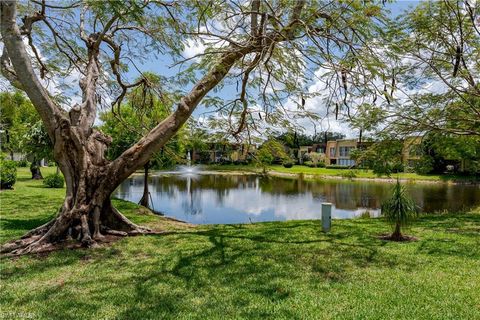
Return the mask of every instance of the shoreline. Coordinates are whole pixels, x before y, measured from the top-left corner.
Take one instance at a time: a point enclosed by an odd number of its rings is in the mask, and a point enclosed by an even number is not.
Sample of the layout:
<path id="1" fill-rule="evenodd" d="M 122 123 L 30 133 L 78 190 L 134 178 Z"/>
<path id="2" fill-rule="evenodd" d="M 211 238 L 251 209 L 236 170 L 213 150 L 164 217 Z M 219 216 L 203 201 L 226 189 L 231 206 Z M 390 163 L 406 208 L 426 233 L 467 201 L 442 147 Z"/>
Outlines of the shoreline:
<path id="1" fill-rule="evenodd" d="M 269 170 L 265 175 L 269 176 L 287 178 L 305 179 L 314 180 L 331 180 L 354 181 L 376 182 L 385 183 L 395 183 L 397 179 L 394 177 L 345 177 L 337 175 L 316 174 L 306 173 L 290 173 L 273 170 Z M 400 183 L 411 183 L 434 184 L 461 185 L 480 185 L 480 181 L 470 180 L 442 180 L 420 179 L 399 178 Z M 252 171 L 239 169 L 238 170 L 225 168 L 213 169 L 208 168 L 205 170 L 200 170 L 194 174 L 210 175 L 208 174 L 223 175 L 263 175 L 262 172 L 253 169 Z M 175 174 L 178 172 L 170 171 L 154 171 L 151 173 L 166 174 L 164 175 Z"/>

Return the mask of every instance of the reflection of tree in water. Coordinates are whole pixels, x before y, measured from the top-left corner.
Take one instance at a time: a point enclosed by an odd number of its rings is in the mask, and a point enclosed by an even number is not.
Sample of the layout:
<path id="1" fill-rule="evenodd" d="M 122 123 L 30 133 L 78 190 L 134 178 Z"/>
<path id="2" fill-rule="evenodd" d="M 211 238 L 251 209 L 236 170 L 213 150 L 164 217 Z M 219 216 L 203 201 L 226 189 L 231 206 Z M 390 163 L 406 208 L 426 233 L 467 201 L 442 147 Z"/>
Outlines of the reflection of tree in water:
<path id="1" fill-rule="evenodd" d="M 307 182 L 308 187 L 312 190 L 313 197 L 321 201 L 325 201 L 333 203 L 337 209 L 355 210 L 358 208 L 367 208 L 376 209 L 380 207 L 381 201 L 383 199 L 387 196 L 388 192 L 384 185 L 368 183 L 346 182 L 340 181 L 336 182 L 330 181 L 324 181 L 320 182 Z"/>
<path id="2" fill-rule="evenodd" d="M 303 190 L 303 184 L 296 179 L 285 179 L 273 177 L 267 177 L 260 177 L 258 182 L 261 192 L 268 193 L 274 195 L 297 195 L 300 193 L 304 193 L 308 190 Z"/>
<path id="3" fill-rule="evenodd" d="M 468 210 L 477 205 L 478 207 L 480 196 L 480 190 L 477 186 L 463 185 L 451 185 L 441 184 L 419 185 L 407 185 L 407 191 L 422 211 L 431 213 L 433 212 L 446 210 L 453 212 Z"/>
<path id="4" fill-rule="evenodd" d="M 152 177 L 150 182 L 153 190 L 164 198 L 179 198 L 183 209 L 188 214 L 202 214 L 202 198 L 205 191 L 212 191 L 217 206 L 224 206 L 232 190 L 255 190 L 262 193 L 279 197 L 284 196 L 304 197 L 308 202 L 311 195 L 315 202 L 332 202 L 338 209 L 353 210 L 360 208 L 376 209 L 380 207 L 381 202 L 390 196 L 392 185 L 385 183 L 336 181 L 293 179 L 273 177 L 262 177 L 251 175 L 238 176 L 228 175 L 203 175 L 165 175 Z M 432 212 L 446 209 L 456 211 L 478 205 L 480 196 L 480 188 L 473 186 L 437 184 L 428 185 L 424 184 L 407 184 L 407 191 L 424 212 Z M 132 199 L 131 195 L 142 188 L 143 182 L 143 176 L 133 176 L 117 188 L 117 196 Z"/>
<path id="5" fill-rule="evenodd" d="M 222 207 L 226 198 L 229 194 L 230 190 L 235 189 L 245 189 L 252 188 L 254 177 L 248 176 L 234 176 L 212 175 L 169 175 L 167 176 L 157 177 L 153 181 L 156 191 L 174 197 L 176 193 L 180 193 L 187 198 L 182 199 L 182 207 L 185 213 L 193 215 L 202 213 L 202 192 L 209 191 L 214 191 L 216 196 L 216 203 Z"/>
<path id="6" fill-rule="evenodd" d="M 141 176 L 132 176 L 121 184 L 119 186 L 116 190 L 117 195 L 118 194 L 125 195 L 130 195 L 136 187 L 141 186 L 143 191 L 143 177 Z"/>

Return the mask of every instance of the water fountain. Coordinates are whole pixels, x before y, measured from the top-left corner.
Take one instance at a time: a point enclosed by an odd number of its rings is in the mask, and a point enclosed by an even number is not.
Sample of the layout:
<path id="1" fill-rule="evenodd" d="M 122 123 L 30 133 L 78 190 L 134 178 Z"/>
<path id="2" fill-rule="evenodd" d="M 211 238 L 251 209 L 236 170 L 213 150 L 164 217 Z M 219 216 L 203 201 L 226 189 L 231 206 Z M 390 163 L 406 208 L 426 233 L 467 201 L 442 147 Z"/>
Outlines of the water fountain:
<path id="1" fill-rule="evenodd" d="M 187 175 L 194 175 L 198 174 L 199 169 L 198 166 L 192 165 L 192 159 L 190 151 L 187 151 L 186 160 L 186 165 L 183 165 L 178 167 L 178 171 L 182 174 Z"/>

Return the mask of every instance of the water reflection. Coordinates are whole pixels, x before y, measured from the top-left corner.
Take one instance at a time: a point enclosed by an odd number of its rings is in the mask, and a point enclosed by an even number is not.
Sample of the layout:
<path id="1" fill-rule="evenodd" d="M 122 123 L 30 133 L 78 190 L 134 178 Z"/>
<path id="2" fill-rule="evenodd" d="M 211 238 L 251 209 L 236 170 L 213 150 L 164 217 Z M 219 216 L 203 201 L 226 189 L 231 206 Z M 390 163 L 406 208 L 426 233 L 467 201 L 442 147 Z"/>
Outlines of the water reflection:
<path id="1" fill-rule="evenodd" d="M 314 181 L 245 175 L 233 176 L 229 175 L 175 174 L 160 174 L 151 177 L 149 181 L 154 210 L 176 218 L 194 223 L 235 223 L 264 221 L 311 219 L 319 219 L 321 202 L 330 202 L 334 204 L 333 218 L 352 218 L 367 213 L 372 216 L 379 216 L 381 201 L 389 197 L 392 185 L 378 182 Z M 407 191 L 424 212 L 431 212 L 447 210 L 452 211 L 467 209 L 480 204 L 480 186 L 472 186 L 433 184 L 407 184 Z M 128 178 L 116 191 L 114 196 L 135 202 L 141 198 L 143 190 L 143 176 L 139 175 Z"/>

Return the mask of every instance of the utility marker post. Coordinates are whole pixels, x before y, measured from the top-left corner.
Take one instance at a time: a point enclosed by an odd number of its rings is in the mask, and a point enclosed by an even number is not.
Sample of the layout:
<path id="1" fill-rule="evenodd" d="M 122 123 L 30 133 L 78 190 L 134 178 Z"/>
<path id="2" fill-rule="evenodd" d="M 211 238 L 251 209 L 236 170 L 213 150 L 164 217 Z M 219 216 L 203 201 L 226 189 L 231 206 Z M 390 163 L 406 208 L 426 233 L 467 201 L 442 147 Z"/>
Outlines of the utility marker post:
<path id="1" fill-rule="evenodd" d="M 322 231 L 325 232 L 329 232 L 331 228 L 331 220 L 332 204 L 330 203 L 322 203 L 321 207 L 322 209 L 321 221 L 322 223 Z"/>

